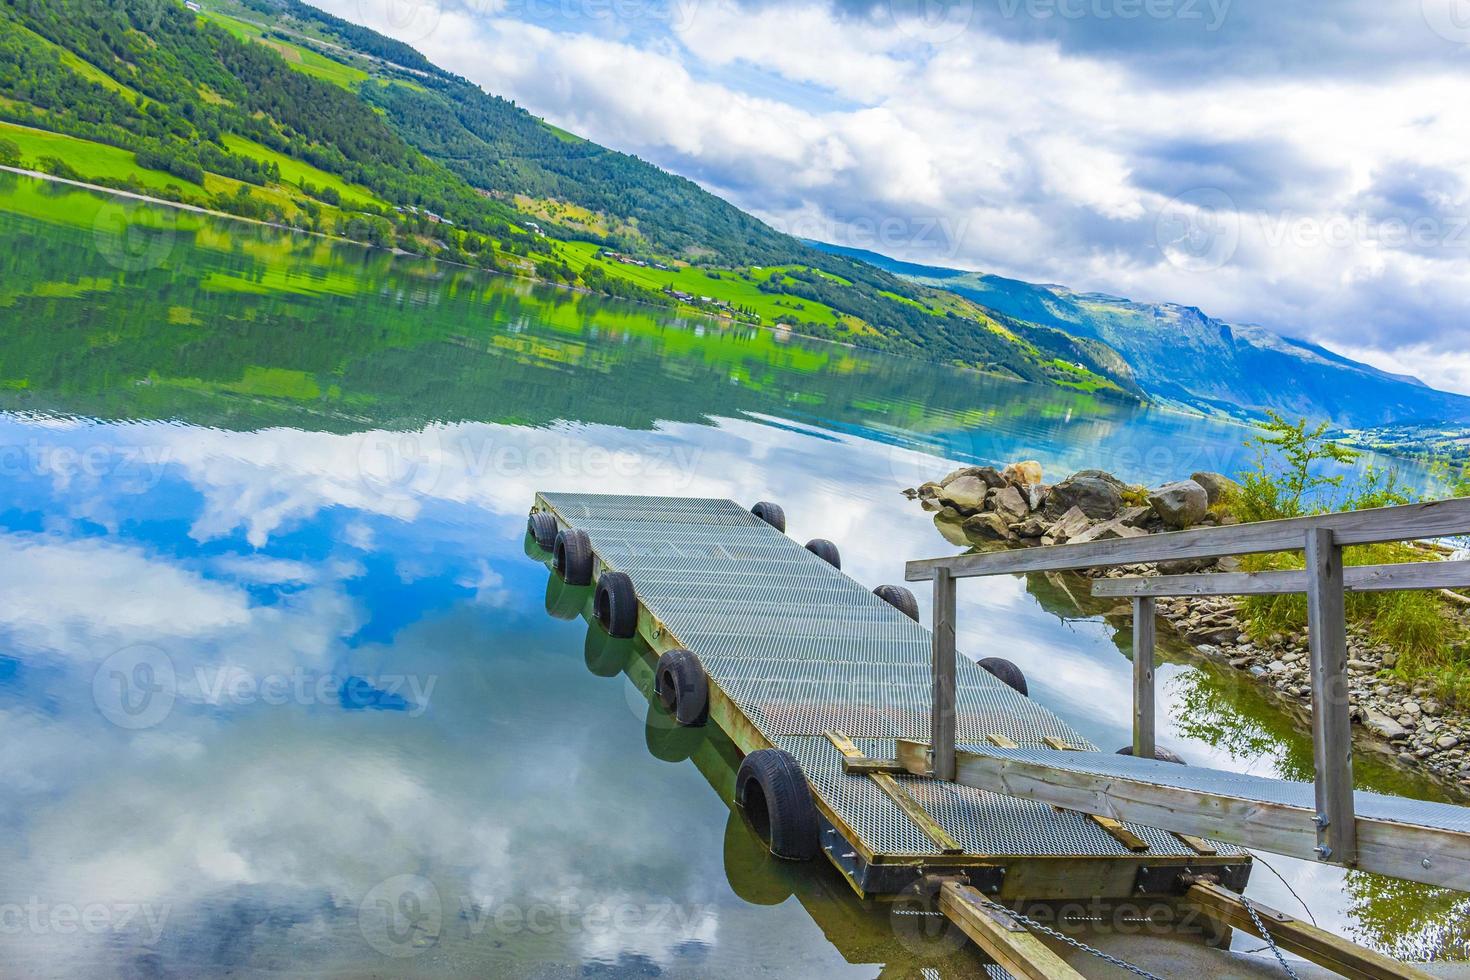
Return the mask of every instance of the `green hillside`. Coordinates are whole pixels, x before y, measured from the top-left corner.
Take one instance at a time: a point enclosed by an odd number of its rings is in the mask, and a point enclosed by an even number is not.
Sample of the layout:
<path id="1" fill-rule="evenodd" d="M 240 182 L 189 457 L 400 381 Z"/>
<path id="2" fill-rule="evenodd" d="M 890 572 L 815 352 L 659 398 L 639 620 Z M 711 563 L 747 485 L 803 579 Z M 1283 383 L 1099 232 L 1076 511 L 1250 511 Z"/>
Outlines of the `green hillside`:
<path id="1" fill-rule="evenodd" d="M 1101 343 L 1076 341 L 1059 331 L 996 319 L 971 301 L 847 258 L 822 253 L 769 227 L 684 179 L 556 128 L 430 63 L 406 46 L 292 0 L 227 0 L 197 14 L 170 0 L 0 0 L 0 121 L 21 137 L 0 143 L 0 161 L 236 214 L 630 298 L 971 367 L 1002 375 L 1129 397 L 1141 395 L 1126 365 Z M 47 133 L 72 137 L 52 150 L 43 151 Z"/>

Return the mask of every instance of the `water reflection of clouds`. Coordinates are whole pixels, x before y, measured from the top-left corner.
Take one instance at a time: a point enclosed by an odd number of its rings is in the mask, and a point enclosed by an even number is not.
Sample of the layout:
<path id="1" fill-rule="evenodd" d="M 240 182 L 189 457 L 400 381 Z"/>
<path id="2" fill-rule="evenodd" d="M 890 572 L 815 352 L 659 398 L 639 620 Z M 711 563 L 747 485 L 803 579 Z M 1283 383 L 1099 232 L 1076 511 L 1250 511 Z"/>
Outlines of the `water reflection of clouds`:
<path id="1" fill-rule="evenodd" d="M 104 902 L 169 902 L 176 919 L 161 948 L 181 957 L 181 937 L 223 945 L 241 956 L 290 935 L 335 937 L 349 961 L 356 957 L 352 904 L 382 878 L 406 870 L 438 876 L 454 916 L 464 896 L 657 910 L 672 893 L 686 914 L 631 930 L 585 929 L 537 940 L 549 958 L 670 965 L 718 942 L 724 889 L 717 858 L 696 877 L 670 854 L 655 859 L 626 827 L 656 827 L 667 815 L 668 774 L 698 775 L 655 765 L 630 795 L 626 759 L 643 754 L 642 735 L 615 698 L 601 710 L 609 730 L 627 729 L 622 738 L 538 740 L 537 770 L 556 774 L 553 782 L 526 786 L 523 756 L 492 751 L 510 722 L 531 731 L 566 710 L 534 661 L 498 677 L 514 699 L 468 684 L 491 703 L 458 704 L 454 687 L 441 688 L 426 721 L 370 733 L 320 703 L 275 710 L 211 699 L 196 678 L 201 667 L 233 677 L 308 666 L 327 670 L 355 657 L 464 680 L 465 665 L 505 656 L 503 626 L 430 637 L 441 614 L 412 614 L 382 649 L 345 643 L 391 594 L 353 592 L 380 547 L 401 583 L 451 580 L 456 594 L 494 615 L 521 619 L 539 612 L 539 591 L 521 587 L 542 572 L 518 554 L 523 513 L 541 478 L 534 474 L 481 474 L 445 464 L 432 485 L 401 495 L 377 493 L 360 483 L 358 437 L 296 432 L 237 433 L 159 426 L 126 434 L 168 449 L 168 472 L 145 524 L 126 517 L 134 502 L 107 498 L 107 480 L 55 482 L 48 473 L 16 480 L 1 542 L 7 599 L 0 626 L 34 681 L 41 665 L 56 660 L 51 676 L 0 716 L 13 750 L 0 753 L 22 806 L 6 814 L 21 833 L 0 849 L 17 882 L 38 893 Z M 166 648 L 178 671 L 180 704 L 159 726 L 142 732 L 111 731 L 82 696 L 91 669 L 112 650 L 140 640 Z M 779 497 L 798 486 L 772 486 L 752 462 L 745 436 L 695 426 L 708 445 L 713 475 L 693 475 L 687 492 Z M 557 432 L 496 431 L 496 439 L 556 439 L 571 450 L 614 435 L 626 448 L 690 437 L 581 427 Z M 27 937 L 46 962 L 101 963 L 109 939 Z M 602 865 L 658 868 L 657 885 L 619 891 L 579 864 L 594 852 Z M 82 495 L 118 505 L 118 519 L 105 529 L 81 514 Z M 270 910 L 264 936 L 231 917 L 249 906 Z M 842 530 L 863 525 L 867 508 L 856 499 L 843 507 Z M 601 487 L 628 492 L 650 489 L 636 474 Z M 65 429 L 105 443 L 116 429 Z M 702 784 L 692 788 L 715 814 L 724 809 Z M 720 830 L 723 819 L 706 814 L 699 821 Z M 282 593 L 261 602 L 261 587 Z"/>
<path id="2" fill-rule="evenodd" d="M 381 880 L 404 874 L 428 876 L 446 902 L 446 943 L 474 962 L 505 942 L 525 961 L 631 963 L 688 970 L 735 934 L 769 941 L 773 965 L 831 972 L 833 961 L 801 959 L 818 933 L 806 917 L 764 915 L 731 899 L 719 865 L 725 808 L 691 765 L 670 766 L 648 757 L 642 726 L 630 721 L 622 689 L 586 672 L 579 626 L 552 622 L 541 611 L 544 571 L 520 553 L 524 514 L 537 489 L 569 489 L 777 500 L 794 538 L 828 537 L 841 547 L 844 570 L 866 584 L 901 583 L 906 559 L 953 550 L 899 490 L 952 464 L 867 436 L 730 417 L 637 430 L 574 423 L 539 430 L 480 423 L 428 426 L 399 458 L 401 433 L 235 432 L 170 425 L 52 425 L 0 418 L 8 438 L 147 449 L 165 463 L 151 490 L 104 474 L 21 473 L 5 482 L 10 498 L 0 512 L 0 634 L 21 663 L 18 679 L 0 680 L 0 773 L 12 790 L 0 855 L 11 870 L 0 896 L 19 888 L 98 900 L 168 900 L 176 910 L 164 960 L 182 959 L 189 944 L 214 944 L 243 964 L 299 939 L 322 968 L 372 957 L 357 930 L 355 903 Z M 1016 577 L 966 582 L 960 592 L 960 645 L 970 656 L 1007 656 L 1027 671 L 1034 693 L 1102 746 L 1126 741 L 1130 681 L 1107 624 L 1082 620 L 1062 630 Z M 352 711 L 322 699 L 276 707 L 212 696 L 207 680 L 308 669 L 336 676 L 375 676 L 389 669 L 439 681 L 423 713 Z M 166 649 L 179 674 L 178 704 L 163 723 L 136 733 L 109 727 L 90 702 L 91 670 L 112 651 L 140 641 Z M 693 916 L 641 930 L 563 930 L 546 937 L 460 930 L 460 900 L 496 902 L 620 902 L 645 909 L 670 901 Z M 687 846 L 673 850 L 645 828 L 666 828 Z M 1296 881 L 1331 874 L 1291 863 Z M 1262 897 L 1283 907 L 1267 881 Z M 724 953 L 748 962 L 750 947 Z"/>

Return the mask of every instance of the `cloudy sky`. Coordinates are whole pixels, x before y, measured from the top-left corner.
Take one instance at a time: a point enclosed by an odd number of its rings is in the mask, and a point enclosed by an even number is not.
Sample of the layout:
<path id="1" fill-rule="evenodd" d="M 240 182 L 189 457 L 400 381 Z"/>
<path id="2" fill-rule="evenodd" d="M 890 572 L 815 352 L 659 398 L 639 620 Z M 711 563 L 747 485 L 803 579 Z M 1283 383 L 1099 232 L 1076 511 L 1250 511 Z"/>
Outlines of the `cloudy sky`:
<path id="1" fill-rule="evenodd" d="M 1328 7 L 1291 0 L 792 0 L 319 0 L 321 7 L 414 44 L 432 59 L 564 127 L 687 176 L 784 230 L 914 260 L 1199 307 L 1226 319 L 1260 323 L 1456 391 L 1470 387 L 1470 0 L 1340 0 Z"/>

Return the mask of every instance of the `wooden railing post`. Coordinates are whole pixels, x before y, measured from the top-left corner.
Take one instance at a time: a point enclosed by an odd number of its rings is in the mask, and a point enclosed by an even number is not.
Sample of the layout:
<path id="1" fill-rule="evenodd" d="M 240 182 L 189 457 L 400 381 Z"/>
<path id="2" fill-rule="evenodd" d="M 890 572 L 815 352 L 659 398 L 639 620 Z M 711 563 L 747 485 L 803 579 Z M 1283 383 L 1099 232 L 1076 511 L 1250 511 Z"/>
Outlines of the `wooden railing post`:
<path id="1" fill-rule="evenodd" d="M 1305 547 L 1313 713 L 1312 717 L 1318 859 L 1348 865 L 1357 863 L 1356 818 L 1354 810 L 1350 704 L 1347 677 L 1347 652 L 1342 548 L 1331 529 L 1318 527 L 1307 530 Z"/>
<path id="2" fill-rule="evenodd" d="M 1137 597 L 1133 601 L 1133 752 L 1138 758 L 1154 758 L 1155 750 L 1155 599 L 1151 597 Z"/>
<path id="3" fill-rule="evenodd" d="M 956 700 L 956 598 L 955 581 L 948 568 L 938 568 L 934 574 L 932 640 L 931 745 L 933 775 L 937 778 L 952 781 L 955 777 Z"/>

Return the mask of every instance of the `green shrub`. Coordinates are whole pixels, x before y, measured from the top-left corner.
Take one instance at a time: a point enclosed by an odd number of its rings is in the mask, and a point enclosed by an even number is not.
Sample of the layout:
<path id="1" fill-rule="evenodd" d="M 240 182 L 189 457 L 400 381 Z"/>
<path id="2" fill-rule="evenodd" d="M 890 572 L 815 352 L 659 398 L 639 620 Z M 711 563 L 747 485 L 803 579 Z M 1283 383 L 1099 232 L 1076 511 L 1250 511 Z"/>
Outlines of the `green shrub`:
<path id="1" fill-rule="evenodd" d="M 1352 462 L 1359 454 L 1325 439 L 1326 425 L 1309 428 L 1304 420 L 1293 424 L 1272 413 L 1261 434 L 1246 444 L 1256 449 L 1253 468 L 1240 474 L 1241 489 L 1228 503 L 1233 514 L 1244 522 L 1413 503 L 1418 495 L 1401 483 L 1395 471 L 1369 467 L 1350 483 L 1344 474 L 1323 474 L 1324 466 Z M 1349 623 L 1365 627 L 1372 641 L 1389 645 L 1399 656 L 1393 672 L 1408 682 L 1427 681 L 1448 701 L 1470 701 L 1470 651 L 1467 647 L 1467 632 L 1438 592 L 1420 591 L 1347 593 L 1346 608 Z M 1305 595 L 1246 596 L 1239 607 L 1247 633 L 1259 642 L 1276 633 L 1297 632 L 1308 624 Z M 1433 560 L 1423 549 L 1407 543 L 1387 543 L 1344 548 L 1344 565 L 1389 564 Z M 1240 562 L 1246 571 L 1302 569 L 1305 561 L 1299 552 L 1244 556 Z M 1459 492 L 1470 491 L 1462 477 Z"/>
<path id="2" fill-rule="evenodd" d="M 6 139 L 0 139 L 0 165 L 12 167 L 20 167 L 22 159 L 20 147 L 13 141 Z"/>
<path id="3" fill-rule="evenodd" d="M 43 156 L 37 159 L 37 168 L 41 171 L 63 179 L 81 180 L 83 175 L 65 161 L 57 157 L 51 156 Z"/>

